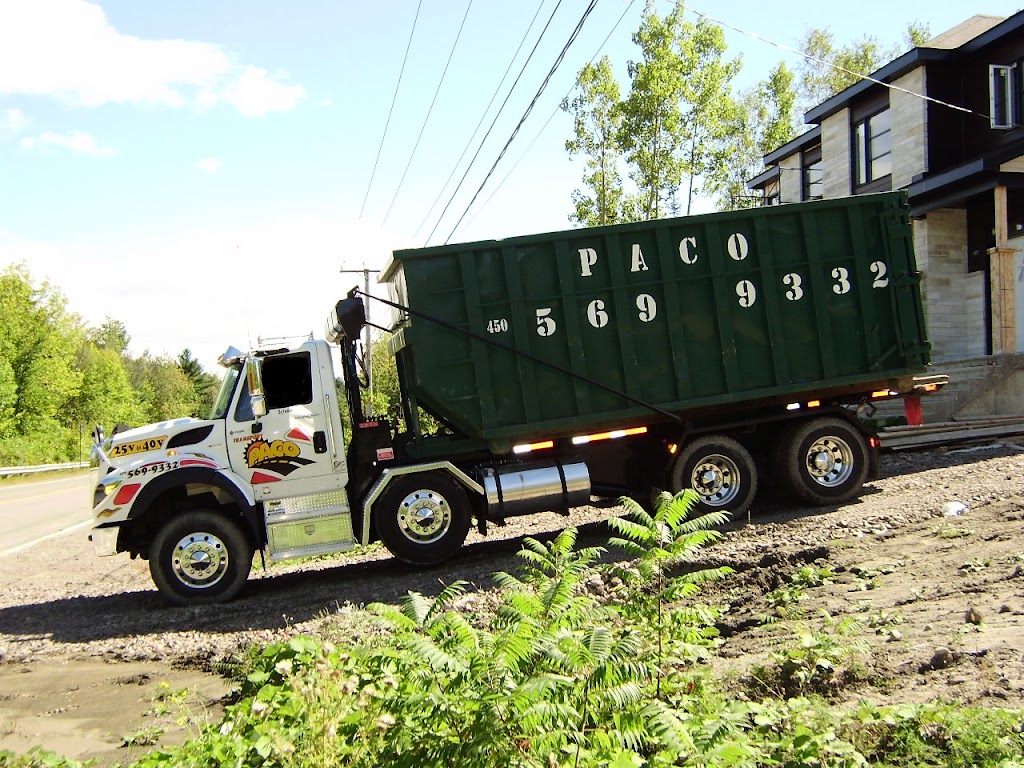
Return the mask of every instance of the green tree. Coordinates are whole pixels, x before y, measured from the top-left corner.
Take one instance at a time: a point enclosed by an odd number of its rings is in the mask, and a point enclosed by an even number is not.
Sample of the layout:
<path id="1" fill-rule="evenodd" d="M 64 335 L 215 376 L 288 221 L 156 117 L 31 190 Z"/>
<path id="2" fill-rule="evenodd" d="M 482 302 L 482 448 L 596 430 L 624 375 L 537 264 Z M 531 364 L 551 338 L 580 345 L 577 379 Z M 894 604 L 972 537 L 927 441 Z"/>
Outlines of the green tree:
<path id="1" fill-rule="evenodd" d="M 372 395 L 370 403 L 372 414 L 387 417 L 393 425 L 405 424 L 402 412 L 398 373 L 394 357 L 388 350 L 387 337 L 379 335 L 371 341 Z"/>
<path id="2" fill-rule="evenodd" d="M 24 264 L 8 266 L 0 274 L 0 386 L 0 463 L 29 464 L 67 459 L 76 453 L 79 432 L 75 402 L 82 380 L 77 360 L 82 334 L 79 318 L 67 311 L 65 297 L 47 282 L 36 286 Z"/>
<path id="3" fill-rule="evenodd" d="M 759 106 L 758 121 L 758 139 L 761 153 L 766 154 L 794 138 L 796 134 L 796 75 L 781 61 L 771 71 L 768 78 L 760 83 L 757 88 Z"/>
<path id="4" fill-rule="evenodd" d="M 199 400 L 195 386 L 181 366 L 180 362 L 164 357 L 154 357 L 147 352 L 138 358 L 131 360 L 128 365 L 131 382 L 138 395 L 145 422 L 150 423 L 189 416 L 207 416 L 210 406 L 204 407 L 204 402 Z"/>
<path id="5" fill-rule="evenodd" d="M 399 378 L 395 358 L 388 349 L 389 336 L 381 334 L 372 340 L 371 364 L 372 368 L 372 396 L 370 400 L 371 410 L 373 415 L 387 418 L 393 426 L 401 431 L 408 431 L 409 427 L 406 423 L 402 403 Z M 421 429 L 426 434 L 437 432 L 443 427 L 433 416 L 421 410 L 418 415 Z M 364 402 L 368 395 L 364 390 L 363 394 Z M 340 392 L 344 387 L 339 382 Z"/>
<path id="6" fill-rule="evenodd" d="M 205 371 L 189 349 L 185 348 L 178 356 L 177 363 L 180 370 L 191 386 L 193 404 L 189 415 L 205 417 L 212 406 L 219 387 L 219 377 Z"/>
<path id="7" fill-rule="evenodd" d="M 81 384 L 75 407 L 80 422 L 89 425 L 101 425 L 108 434 L 117 423 L 138 426 L 147 422 L 137 391 L 133 387 L 121 356 L 117 350 L 98 346 L 90 342 L 85 342 L 78 361 L 82 375 Z"/>
<path id="8" fill-rule="evenodd" d="M 126 354 L 127 348 L 130 342 L 130 337 L 125 326 L 121 321 L 113 319 L 108 316 L 103 324 L 97 329 L 92 329 L 87 332 L 87 337 L 97 348 L 111 350 L 122 356 Z"/>
<path id="9" fill-rule="evenodd" d="M 708 185 L 718 196 L 717 206 L 721 210 L 752 207 L 760 204 L 763 199 L 746 188 L 746 182 L 763 170 L 762 157 L 796 136 L 795 119 L 795 75 L 780 61 L 766 79 L 753 88 L 740 94 L 725 141 L 726 159 L 718 168 L 709 170 Z"/>
<path id="10" fill-rule="evenodd" d="M 14 434 L 16 426 L 17 386 L 13 369 L 7 357 L 0 356 L 0 440 Z"/>
<path id="11" fill-rule="evenodd" d="M 869 75 L 903 52 L 903 46 L 897 43 L 885 47 L 874 35 L 866 35 L 851 43 L 839 46 L 829 29 L 808 28 L 801 41 L 800 50 L 806 57 L 800 65 L 800 95 L 806 109 L 810 109 L 854 84 L 864 76 Z M 928 24 L 918 21 L 908 23 L 902 43 L 908 48 L 923 45 L 930 37 Z"/>
<path id="12" fill-rule="evenodd" d="M 904 43 L 909 48 L 922 47 L 931 39 L 930 26 L 927 22 L 923 22 L 918 19 L 908 24 L 904 37 Z"/>
<path id="13" fill-rule="evenodd" d="M 723 31 L 719 26 L 703 18 L 695 24 L 686 22 L 681 3 L 662 19 L 649 3 L 640 28 L 632 39 L 641 49 L 641 61 L 628 63 L 632 89 L 622 107 L 622 126 L 618 136 L 631 169 L 630 175 L 639 189 L 641 214 L 644 219 L 658 218 L 665 211 L 691 213 L 694 200 L 704 192 L 700 186 L 727 161 L 730 149 L 726 139 L 735 126 L 737 105 L 732 97 L 732 82 L 741 68 L 741 59 L 725 59 L 726 44 Z M 685 203 L 681 206 L 677 198 L 685 178 Z"/>
<path id="14" fill-rule="evenodd" d="M 617 223 L 624 220 L 625 193 L 619 167 L 621 152 L 619 148 L 619 133 L 622 121 L 619 85 L 613 74 L 609 56 L 603 56 L 597 64 L 588 64 L 577 74 L 577 95 L 562 102 L 562 109 L 571 114 L 574 120 L 574 135 L 565 143 L 570 155 L 582 155 L 585 159 L 584 182 L 590 193 L 576 189 L 573 193 L 574 212 L 569 216 L 570 221 L 581 226 L 594 226 Z"/>
<path id="15" fill-rule="evenodd" d="M 680 49 L 685 74 L 683 94 L 683 123 L 685 170 L 689 180 L 686 198 L 685 214 L 690 215 L 694 198 L 701 193 L 698 183 L 711 177 L 729 162 L 730 148 L 729 142 L 739 109 L 732 95 L 732 82 L 742 67 L 741 58 L 728 60 L 724 57 L 727 47 L 722 27 L 702 17 L 696 25 L 688 24 L 684 26 Z"/>
<path id="16" fill-rule="evenodd" d="M 10 408 L 10 383 L 13 378 L 15 419 L 21 432 L 44 419 L 68 425 L 72 419 L 66 405 L 76 396 L 81 380 L 76 360 L 81 334 L 80 320 L 66 310 L 66 300 L 59 290 L 46 283 L 36 287 L 24 265 L 13 265 L 0 272 L 0 317 L 4 318 L 0 330 L 0 359 L 6 360 L 5 373 L 0 375 L 7 381 L 5 398 Z"/>
<path id="17" fill-rule="evenodd" d="M 658 218 L 664 210 L 677 210 L 676 195 L 681 185 L 684 169 L 680 154 L 683 144 L 681 103 L 685 86 L 684 77 L 677 48 L 684 23 L 683 8 L 679 5 L 663 19 L 654 12 L 653 4 L 649 2 L 640 27 L 632 39 L 640 48 L 640 60 L 628 62 L 628 71 L 631 81 L 630 93 L 623 104 L 619 141 L 630 167 L 629 175 L 636 185 L 639 193 L 639 218 L 649 220 Z"/>

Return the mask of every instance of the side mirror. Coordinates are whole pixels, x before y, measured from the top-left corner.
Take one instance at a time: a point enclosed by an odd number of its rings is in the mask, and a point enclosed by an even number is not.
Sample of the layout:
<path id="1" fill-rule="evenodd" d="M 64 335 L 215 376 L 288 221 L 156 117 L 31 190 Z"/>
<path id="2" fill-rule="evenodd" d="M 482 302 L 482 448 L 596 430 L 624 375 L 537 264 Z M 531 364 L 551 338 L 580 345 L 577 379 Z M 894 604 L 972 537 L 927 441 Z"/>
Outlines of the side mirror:
<path id="1" fill-rule="evenodd" d="M 266 416 L 267 410 L 265 396 L 261 394 L 261 395 L 250 395 L 252 411 L 256 419 L 260 419 Z"/>
<path id="2" fill-rule="evenodd" d="M 261 359 L 251 355 L 246 361 L 246 374 L 253 414 L 258 419 L 264 417 L 267 413 L 267 407 L 262 382 L 262 363 Z"/>

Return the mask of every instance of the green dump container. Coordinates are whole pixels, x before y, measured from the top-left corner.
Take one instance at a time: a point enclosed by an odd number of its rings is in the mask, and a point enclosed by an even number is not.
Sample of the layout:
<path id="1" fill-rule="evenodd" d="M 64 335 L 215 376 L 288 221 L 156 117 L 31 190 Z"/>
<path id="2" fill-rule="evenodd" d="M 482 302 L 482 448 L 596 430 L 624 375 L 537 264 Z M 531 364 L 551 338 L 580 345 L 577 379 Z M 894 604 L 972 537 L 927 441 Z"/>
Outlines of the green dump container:
<path id="1" fill-rule="evenodd" d="M 500 443 L 582 433 L 660 419 L 636 399 L 681 416 L 733 403 L 782 402 L 828 393 L 855 393 L 909 379 L 928 365 L 928 350 L 906 196 L 888 193 L 429 248 L 397 251 L 381 279 L 390 285 L 392 299 L 416 311 L 396 318 L 400 329 L 391 343 L 408 398 L 467 436 Z M 630 395 L 629 400 L 590 382 Z"/>

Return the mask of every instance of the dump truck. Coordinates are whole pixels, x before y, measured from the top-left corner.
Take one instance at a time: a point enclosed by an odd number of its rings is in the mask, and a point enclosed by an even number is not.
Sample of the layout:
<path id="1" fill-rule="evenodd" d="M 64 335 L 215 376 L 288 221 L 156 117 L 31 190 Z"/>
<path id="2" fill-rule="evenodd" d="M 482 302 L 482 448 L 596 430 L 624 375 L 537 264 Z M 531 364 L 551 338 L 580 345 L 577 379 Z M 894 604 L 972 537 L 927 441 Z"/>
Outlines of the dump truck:
<path id="1" fill-rule="evenodd" d="M 224 382 L 208 419 L 177 419 L 98 438 L 92 542 L 99 556 L 124 552 L 147 559 L 154 583 L 171 602 L 182 605 L 230 600 L 243 588 L 257 552 L 273 561 L 338 552 L 379 540 L 400 560 L 429 567 L 456 554 L 474 524 L 481 533 L 513 516 L 585 505 L 593 499 L 695 490 L 700 508 L 741 515 L 765 486 L 804 505 L 833 505 L 852 499 L 878 471 L 878 440 L 868 417 L 877 401 L 919 395 L 942 384 L 928 373 L 929 356 L 906 195 L 886 193 L 395 252 L 380 281 L 388 286 L 387 300 L 354 289 L 329 312 L 326 337 L 223 354 Z M 366 300 L 391 307 L 388 345 L 397 365 L 402 414 L 398 424 L 368 410 L 360 337 L 366 321 Z M 427 430 L 425 413 L 439 426 Z"/>

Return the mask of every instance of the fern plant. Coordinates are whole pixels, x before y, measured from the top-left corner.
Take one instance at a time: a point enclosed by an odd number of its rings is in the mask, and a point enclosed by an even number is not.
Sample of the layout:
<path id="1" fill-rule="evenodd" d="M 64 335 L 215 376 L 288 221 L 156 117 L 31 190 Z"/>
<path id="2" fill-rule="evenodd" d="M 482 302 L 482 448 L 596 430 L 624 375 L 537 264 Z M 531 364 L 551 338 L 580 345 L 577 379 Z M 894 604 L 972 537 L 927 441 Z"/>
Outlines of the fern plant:
<path id="1" fill-rule="evenodd" d="M 714 528 L 729 520 L 725 512 L 711 512 L 698 516 L 691 516 L 699 498 L 691 489 L 675 495 L 663 492 L 658 498 L 652 515 L 633 499 L 623 498 L 622 503 L 627 513 L 626 517 L 609 519 L 609 526 L 619 535 L 611 538 L 608 543 L 622 550 L 633 558 L 630 567 L 613 567 L 612 572 L 635 590 L 631 601 L 621 607 L 634 620 L 652 622 L 657 630 L 658 667 L 663 668 L 666 640 L 673 642 L 675 652 L 690 660 L 702 657 L 708 644 L 717 633 L 712 626 L 718 615 L 717 611 L 707 606 L 675 606 L 678 602 L 696 596 L 703 584 L 726 577 L 734 571 L 727 566 L 679 571 L 683 565 L 693 561 L 702 548 L 720 539 L 721 533 Z M 657 688 L 660 696 L 661 677 Z"/>
<path id="2" fill-rule="evenodd" d="M 594 572 L 593 564 L 606 551 L 603 547 L 575 548 L 578 532 L 574 527 L 561 531 L 552 541 L 545 544 L 528 536 L 523 542 L 523 548 L 516 554 L 523 562 L 521 575 L 517 576 L 502 572 L 495 573 L 493 578 L 498 587 L 506 591 L 506 599 L 498 615 L 507 621 L 531 620 L 541 627 L 548 627 L 553 622 L 560 626 L 577 627 L 586 619 L 591 617 L 596 607 L 594 601 L 580 592 L 580 585 Z"/>

